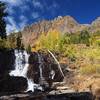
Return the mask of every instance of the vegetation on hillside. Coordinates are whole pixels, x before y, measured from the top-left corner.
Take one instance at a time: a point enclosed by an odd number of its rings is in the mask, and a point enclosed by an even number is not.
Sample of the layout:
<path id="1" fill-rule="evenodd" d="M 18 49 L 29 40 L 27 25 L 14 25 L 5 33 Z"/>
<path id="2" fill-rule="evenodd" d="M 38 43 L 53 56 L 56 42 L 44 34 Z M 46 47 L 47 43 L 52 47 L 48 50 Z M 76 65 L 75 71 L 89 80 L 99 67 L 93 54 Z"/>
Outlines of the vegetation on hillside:
<path id="1" fill-rule="evenodd" d="M 21 32 L 17 32 L 19 33 L 12 33 L 5 38 L 7 39 L 4 39 L 0 38 L 0 49 L 6 48 L 7 49 L 13 49 L 17 48 L 20 49 L 24 49 L 24 44 L 22 42 L 22 36 Z"/>
<path id="2" fill-rule="evenodd" d="M 96 74 L 100 73 L 100 65 L 99 67 L 100 63 L 99 64 L 100 60 L 100 36 L 99 32 L 94 33 L 90 33 L 87 31 L 83 31 L 78 33 L 68 34 L 68 33 L 61 35 L 59 32 L 55 31 L 50 31 L 52 32 L 48 32 L 46 36 L 43 32 L 41 35 L 38 39 L 34 47 L 33 49 L 32 47 L 33 52 L 35 50 L 43 49 L 46 50 L 48 49 L 52 51 L 53 52 L 57 52 L 62 55 L 64 56 L 62 57 L 67 57 L 75 66 L 79 71 L 82 74 L 91 74 L 91 73 L 93 74 L 98 73 Z"/>

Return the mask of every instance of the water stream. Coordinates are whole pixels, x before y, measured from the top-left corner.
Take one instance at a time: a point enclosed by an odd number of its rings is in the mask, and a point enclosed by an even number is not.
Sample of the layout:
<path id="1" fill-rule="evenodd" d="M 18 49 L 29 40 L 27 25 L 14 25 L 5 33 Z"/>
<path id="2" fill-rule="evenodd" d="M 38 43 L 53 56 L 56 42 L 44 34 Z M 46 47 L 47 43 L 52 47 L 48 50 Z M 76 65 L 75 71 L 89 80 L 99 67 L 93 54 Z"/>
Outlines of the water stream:
<path id="1" fill-rule="evenodd" d="M 42 90 L 42 86 L 41 88 L 40 85 L 34 83 L 32 79 L 28 79 L 27 74 L 28 69 L 29 65 L 28 60 L 30 55 L 24 50 L 23 51 L 21 50 L 17 50 L 17 49 L 14 51 L 16 59 L 15 60 L 15 70 L 13 70 L 9 73 L 11 77 L 12 76 L 21 76 L 27 79 L 28 83 L 28 86 L 26 91 L 30 91 L 34 92 L 34 88 L 35 90 L 36 88 Z"/>
<path id="2" fill-rule="evenodd" d="M 37 52 L 37 55 L 35 55 L 32 57 L 37 56 L 38 58 L 37 63 L 40 65 L 36 66 L 39 68 L 39 75 L 40 73 L 39 77 L 40 75 L 39 80 L 39 84 L 35 84 L 33 80 L 33 79 L 27 77 L 27 73 L 29 68 L 29 60 L 28 62 L 30 55 L 31 54 L 29 54 L 24 50 L 18 50 L 16 48 L 14 52 L 15 56 L 15 69 L 13 70 L 9 73 L 11 77 L 12 76 L 17 76 L 21 77 L 19 76 L 26 78 L 27 80 L 28 86 L 26 91 L 30 91 L 34 92 L 35 89 L 43 90 L 41 86 L 42 86 L 47 83 L 46 82 L 44 75 L 43 77 L 43 73 L 46 74 L 43 72 L 44 68 L 43 70 L 44 66 L 44 60 L 42 56 L 43 56 L 41 53 Z M 52 52 L 48 50 L 48 51 L 54 59 L 58 65 L 58 67 L 63 76 L 64 76 L 63 72 L 62 71 L 59 63 L 55 57 L 52 53 Z M 48 73 L 49 75 L 48 79 L 52 79 L 53 80 L 55 75 L 55 71 L 51 69 L 50 73 Z M 46 65 L 48 66 L 50 65 Z M 47 68 L 49 67 L 45 67 Z"/>

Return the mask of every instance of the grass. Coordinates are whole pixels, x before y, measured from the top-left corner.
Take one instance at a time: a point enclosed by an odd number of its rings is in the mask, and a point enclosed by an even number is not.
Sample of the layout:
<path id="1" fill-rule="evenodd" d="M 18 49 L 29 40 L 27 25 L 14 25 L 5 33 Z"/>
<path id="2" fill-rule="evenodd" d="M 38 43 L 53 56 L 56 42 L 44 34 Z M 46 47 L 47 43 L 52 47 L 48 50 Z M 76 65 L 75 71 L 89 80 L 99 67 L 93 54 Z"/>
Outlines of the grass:
<path id="1" fill-rule="evenodd" d="M 92 74 L 100 74 L 100 65 L 86 65 L 88 66 L 80 67 L 80 73 L 83 74 L 87 75 Z"/>

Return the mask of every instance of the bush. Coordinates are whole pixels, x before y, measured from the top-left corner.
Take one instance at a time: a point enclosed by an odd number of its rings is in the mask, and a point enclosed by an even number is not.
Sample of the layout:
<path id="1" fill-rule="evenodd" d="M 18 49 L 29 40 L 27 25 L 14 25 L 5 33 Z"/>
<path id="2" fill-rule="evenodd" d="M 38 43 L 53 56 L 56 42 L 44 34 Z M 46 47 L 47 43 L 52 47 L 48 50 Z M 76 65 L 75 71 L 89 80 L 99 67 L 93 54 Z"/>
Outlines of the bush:
<path id="1" fill-rule="evenodd" d="M 90 45 L 90 40 L 89 42 L 90 36 L 90 35 L 88 31 L 82 31 L 79 36 L 79 39 L 80 43 L 85 44 L 88 46 Z"/>
<path id="2" fill-rule="evenodd" d="M 30 54 L 31 50 L 31 46 L 29 44 L 27 48 L 26 47 L 27 52 L 29 52 Z"/>
<path id="3" fill-rule="evenodd" d="M 64 55 L 68 57 L 71 61 L 75 61 L 76 57 L 76 51 L 74 45 L 67 45 L 64 52 Z"/>
<path id="4" fill-rule="evenodd" d="M 80 73 L 83 74 L 89 75 L 90 74 L 100 74 L 100 66 L 96 65 L 86 65 L 88 66 L 80 67 Z"/>

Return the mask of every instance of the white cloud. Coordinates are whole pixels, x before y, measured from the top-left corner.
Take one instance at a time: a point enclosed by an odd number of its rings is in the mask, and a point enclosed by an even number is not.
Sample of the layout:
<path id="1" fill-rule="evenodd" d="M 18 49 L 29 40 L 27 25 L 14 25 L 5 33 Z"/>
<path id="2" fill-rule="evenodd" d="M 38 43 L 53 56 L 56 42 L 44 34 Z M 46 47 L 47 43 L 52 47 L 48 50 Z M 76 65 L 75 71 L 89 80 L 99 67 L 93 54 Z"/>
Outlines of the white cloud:
<path id="1" fill-rule="evenodd" d="M 19 29 L 16 29 L 16 27 L 9 24 L 8 23 L 6 27 L 7 33 L 8 36 L 11 32 L 18 32 Z"/>
<path id="2" fill-rule="evenodd" d="M 14 17 L 7 17 L 6 20 L 8 20 L 9 23 L 7 24 L 6 29 L 8 31 L 6 31 L 8 35 L 10 32 L 16 32 L 23 28 L 27 23 L 28 19 L 23 15 L 21 15 L 20 18 L 21 22 L 20 20 L 20 23 L 16 23 L 13 18 Z"/>
<path id="3" fill-rule="evenodd" d="M 27 5 L 24 4 L 26 0 L 0 0 L 1 1 L 7 3 L 8 7 L 7 8 L 7 13 L 8 11 L 9 15 L 13 15 L 11 16 L 6 17 L 6 21 L 8 22 L 6 26 L 6 30 L 7 34 L 11 33 L 12 32 L 17 31 L 21 28 L 24 27 L 24 26 L 27 22 L 27 18 L 24 16 L 23 15 L 19 16 L 21 21 L 20 23 L 16 23 L 14 20 L 14 18 L 13 14 L 15 13 L 14 9 L 15 5 L 17 7 L 21 7 L 21 10 L 26 11 L 24 10 L 29 9 Z M 19 25 L 19 26 L 18 27 L 18 25 Z"/>
<path id="4" fill-rule="evenodd" d="M 1 1 L 5 2 L 6 4 L 7 2 L 8 8 L 7 6 L 7 11 L 10 16 L 9 16 L 5 19 L 7 20 L 6 31 L 9 35 L 10 32 L 16 31 L 15 30 L 19 31 L 17 30 L 22 29 L 26 24 L 27 26 L 27 24 L 30 19 L 26 17 L 24 16 L 26 15 L 23 15 L 26 10 L 27 12 L 31 9 L 29 5 L 27 5 L 27 2 L 32 2 L 33 6 L 33 7 L 38 8 L 40 8 L 42 11 L 43 7 L 43 3 L 42 5 L 40 1 L 39 3 L 39 0 L 0 0 Z M 32 18 L 34 19 L 39 18 L 39 13 L 38 12 L 34 12 L 34 10 L 31 14 Z M 19 10 L 20 10 L 18 14 L 20 15 L 16 16 L 17 12 L 16 14 L 16 9 L 13 8 L 17 8 L 17 6 Z M 16 21 L 14 20 L 15 18 L 16 20 Z M 19 21 L 20 19 L 20 23 Z M 15 22 L 17 21 L 17 23 Z"/>
<path id="5" fill-rule="evenodd" d="M 37 7 L 42 9 L 43 7 L 43 5 L 37 0 L 33 0 L 33 5 L 36 9 Z"/>
<path id="6" fill-rule="evenodd" d="M 23 15 L 21 15 L 20 18 L 21 22 L 22 20 L 27 21 L 27 18 Z"/>
<path id="7" fill-rule="evenodd" d="M 51 5 L 47 7 L 49 9 L 47 10 L 52 10 L 53 9 L 54 10 L 59 8 L 59 6 L 57 2 L 53 2 L 52 5 Z"/>
<path id="8" fill-rule="evenodd" d="M 28 22 L 28 18 L 27 18 L 23 15 L 21 15 L 20 18 L 19 28 L 22 29 L 27 23 Z"/>
<path id="9" fill-rule="evenodd" d="M 37 12 L 33 12 L 32 14 L 32 18 L 36 19 L 37 17 L 38 19 L 39 15 Z"/>
<path id="10" fill-rule="evenodd" d="M 5 2 L 6 3 L 10 4 L 10 6 L 18 6 L 23 4 L 23 0 L 0 0 L 1 1 Z"/>
<path id="11" fill-rule="evenodd" d="M 20 8 L 22 12 L 30 10 L 29 6 L 27 5 L 22 5 L 24 6 L 20 6 Z"/>
<path id="12" fill-rule="evenodd" d="M 14 10 L 11 6 L 9 8 L 8 6 L 6 10 L 9 15 L 15 14 L 14 13 L 15 11 Z"/>
<path id="13" fill-rule="evenodd" d="M 9 35 L 9 33 L 14 31 L 18 31 L 18 29 L 16 25 L 16 23 L 13 18 L 13 17 L 10 16 L 5 19 L 8 20 L 9 23 L 8 23 L 6 27 L 6 31 Z"/>
<path id="14" fill-rule="evenodd" d="M 52 7 L 57 8 L 59 7 L 58 3 L 54 2 L 53 1 Z"/>

